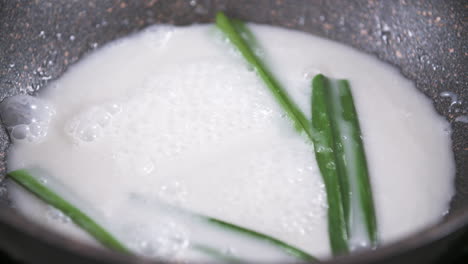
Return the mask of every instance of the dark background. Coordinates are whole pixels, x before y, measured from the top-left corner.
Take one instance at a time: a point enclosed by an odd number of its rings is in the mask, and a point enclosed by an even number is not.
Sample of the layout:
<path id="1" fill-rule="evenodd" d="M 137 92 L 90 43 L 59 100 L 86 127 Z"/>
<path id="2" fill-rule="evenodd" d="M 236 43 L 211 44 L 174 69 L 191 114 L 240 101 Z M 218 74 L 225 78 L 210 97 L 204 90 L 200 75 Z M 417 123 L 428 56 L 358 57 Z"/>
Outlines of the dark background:
<path id="1" fill-rule="evenodd" d="M 0 263 L 15 263 L 11 258 L 3 252 L 0 251 Z M 16 263 L 20 263 L 18 262 L 17 262 Z"/>

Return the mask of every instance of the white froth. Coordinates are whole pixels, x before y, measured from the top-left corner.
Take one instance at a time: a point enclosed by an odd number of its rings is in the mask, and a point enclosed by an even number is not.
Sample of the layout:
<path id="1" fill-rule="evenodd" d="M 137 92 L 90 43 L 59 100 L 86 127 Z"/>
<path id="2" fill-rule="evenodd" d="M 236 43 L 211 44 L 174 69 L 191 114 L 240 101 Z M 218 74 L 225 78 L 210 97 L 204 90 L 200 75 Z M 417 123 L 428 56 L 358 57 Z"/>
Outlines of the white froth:
<path id="1" fill-rule="evenodd" d="M 2 117 L 14 139 L 30 138 L 35 135 L 31 126 L 36 118 L 43 128 L 40 141 L 30 144 L 14 144 L 9 153 L 9 169 L 39 168 L 50 176 L 46 182 L 56 187 L 55 180 L 67 186 L 57 191 L 80 198 L 84 208 L 92 208 L 93 215 L 134 251 L 145 256 L 187 259 L 204 259 L 203 255 L 189 249 L 198 242 L 207 243 L 231 254 L 253 260 L 289 259 L 276 250 L 244 238 L 208 227 L 191 218 L 168 214 L 156 205 L 162 202 L 229 221 L 264 232 L 295 245 L 319 257 L 330 255 L 326 216 L 327 207 L 324 186 L 314 157 L 313 146 L 291 128 L 291 124 L 263 84 L 212 26 L 197 25 L 188 27 L 155 26 L 101 48 L 78 63 L 37 97 L 18 97 L 17 101 L 6 101 L 9 111 Z M 438 221 L 446 210 L 453 191 L 454 168 L 447 123 L 435 113 L 430 102 L 393 68 L 345 46 L 306 34 L 267 26 L 250 25 L 263 49 L 262 55 L 306 115 L 310 117 L 311 78 L 319 71 L 330 76 L 349 79 L 359 112 L 374 193 L 380 237 L 384 243 L 396 240 Z M 15 206 L 26 215 L 54 229 L 91 241 L 66 218 L 29 196 L 21 189 L 12 184 L 11 197 Z"/>
<path id="2" fill-rule="evenodd" d="M 53 108 L 47 103 L 45 101 L 38 98 L 27 95 L 17 95 L 5 99 L 0 105 L 0 111 L 3 122 L 10 134 L 13 140 L 18 141 L 26 140 L 30 142 L 37 142 L 46 137 L 50 121 L 55 112 Z"/>
<path id="3" fill-rule="evenodd" d="M 121 111 L 121 107 L 117 104 L 113 103 L 114 104 L 105 104 L 101 106 L 93 106 L 79 113 L 66 123 L 65 128 L 66 133 L 70 136 L 73 141 L 77 143 L 82 142 L 90 142 L 98 139 L 104 134 L 104 130 L 111 122 L 115 115 Z"/>

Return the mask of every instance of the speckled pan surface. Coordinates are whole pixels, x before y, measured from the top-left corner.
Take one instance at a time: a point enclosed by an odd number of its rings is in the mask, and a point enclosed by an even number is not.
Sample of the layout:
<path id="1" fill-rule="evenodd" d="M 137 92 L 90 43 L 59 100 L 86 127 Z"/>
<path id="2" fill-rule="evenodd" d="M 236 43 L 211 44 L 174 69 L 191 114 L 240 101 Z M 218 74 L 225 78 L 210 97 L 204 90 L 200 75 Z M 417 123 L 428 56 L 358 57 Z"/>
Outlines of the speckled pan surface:
<path id="1" fill-rule="evenodd" d="M 166 23 L 183 24 L 211 22 L 216 10 L 225 10 L 229 15 L 250 21 L 298 29 L 345 43 L 372 54 L 400 68 L 403 74 L 415 82 L 418 89 L 434 100 L 436 109 L 452 123 L 454 150 L 457 168 L 456 188 L 457 192 L 452 202 L 452 208 L 443 223 L 396 244 L 372 252 L 336 259 L 332 263 L 427 263 L 440 259 L 460 236 L 466 236 L 468 228 L 468 123 L 462 121 L 468 118 L 468 28 L 467 24 L 468 5 L 467 1 L 359 0 L 260 1 L 234 0 L 148 0 L 144 1 L 94 0 L 0 0 L 0 101 L 8 96 L 20 93 L 34 93 L 49 81 L 58 78 L 71 65 L 91 50 L 105 43 L 155 23 Z M 90 247 L 47 232 L 19 216 L 7 206 L 6 197 L 7 190 L 0 185 L 0 248 L 16 257 L 32 263 L 147 263 L 147 261 L 119 255 Z M 0 132 L 0 158 L 4 159 L 9 140 L 3 129 Z M 448 90 L 458 96 L 456 103 L 440 94 Z M 6 164 L 0 161 L 0 183 L 4 176 Z"/>

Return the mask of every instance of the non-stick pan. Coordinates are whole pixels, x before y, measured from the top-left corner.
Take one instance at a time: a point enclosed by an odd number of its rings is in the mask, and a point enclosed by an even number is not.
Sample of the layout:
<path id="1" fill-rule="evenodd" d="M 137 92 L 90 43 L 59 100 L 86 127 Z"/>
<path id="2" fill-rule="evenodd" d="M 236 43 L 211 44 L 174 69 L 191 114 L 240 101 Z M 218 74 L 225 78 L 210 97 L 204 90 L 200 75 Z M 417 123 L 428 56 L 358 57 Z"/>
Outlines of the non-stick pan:
<path id="1" fill-rule="evenodd" d="M 277 1 L 217 0 L 25 0 L 0 0 L 0 99 L 20 93 L 33 94 L 64 73 L 68 67 L 92 50 L 110 41 L 156 23 L 171 23 L 179 25 L 212 22 L 215 10 L 224 10 L 231 16 L 250 21 L 300 30 L 341 42 L 376 56 L 400 69 L 402 74 L 415 82 L 417 88 L 433 100 L 435 109 L 451 122 L 453 130 L 452 139 L 457 171 L 456 180 L 456 194 L 451 203 L 451 209 L 442 222 L 398 242 L 376 250 L 330 260 L 330 263 L 430 263 L 443 259 L 444 263 L 450 263 L 459 245 L 459 240 L 468 235 L 468 130 L 467 27 L 468 2 L 464 1 L 420 0 L 341 0 Z M 16 213 L 8 204 L 7 188 L 0 185 L 0 248 L 15 258 L 31 263 L 155 263 L 150 261 L 123 255 L 83 244 L 44 229 Z M 0 131 L 0 158 L 5 159 L 9 139 L 3 127 Z M 3 160 L 0 164 L 0 182 L 4 176 L 7 165 Z M 443 96 L 446 91 L 453 93 L 451 98 Z"/>

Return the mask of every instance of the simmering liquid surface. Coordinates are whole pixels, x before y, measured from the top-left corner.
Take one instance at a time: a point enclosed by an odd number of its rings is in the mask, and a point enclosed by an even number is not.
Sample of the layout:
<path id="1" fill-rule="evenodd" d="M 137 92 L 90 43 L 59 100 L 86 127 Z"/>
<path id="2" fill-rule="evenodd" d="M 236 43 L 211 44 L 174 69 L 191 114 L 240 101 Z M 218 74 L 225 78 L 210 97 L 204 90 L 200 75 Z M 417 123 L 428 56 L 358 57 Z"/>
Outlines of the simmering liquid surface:
<path id="1" fill-rule="evenodd" d="M 41 91 L 36 99 L 25 96 L 11 99 L 2 105 L 14 143 L 8 153 L 9 170 L 26 168 L 48 185 L 96 219 L 135 252 L 144 256 L 183 259 L 208 259 L 190 246 L 201 242 L 239 257 L 257 260 L 291 260 L 288 256 L 269 246 L 210 226 L 189 215 L 179 213 L 175 208 L 182 208 L 232 222 L 272 235 L 319 257 L 329 256 L 330 252 L 327 228 L 327 201 L 323 183 L 314 155 L 313 146 L 302 136 L 297 134 L 269 91 L 239 55 L 212 25 L 177 26 L 152 26 L 140 33 L 115 41 L 92 53 L 73 66 L 60 78 Z M 381 243 L 392 242 L 438 221 L 448 209 L 449 201 L 453 193 L 454 167 L 448 123 L 436 114 L 429 100 L 395 69 L 370 56 L 340 44 L 299 32 L 267 26 L 250 25 L 262 49 L 260 54 L 305 114 L 310 118 L 311 77 L 320 72 L 332 77 L 349 79 L 359 116 L 368 160 Z M 35 221 L 80 239 L 96 243 L 58 211 L 37 200 L 22 189 L 10 182 L 10 194 L 13 204 L 18 210 Z"/>

